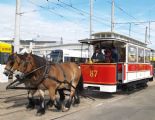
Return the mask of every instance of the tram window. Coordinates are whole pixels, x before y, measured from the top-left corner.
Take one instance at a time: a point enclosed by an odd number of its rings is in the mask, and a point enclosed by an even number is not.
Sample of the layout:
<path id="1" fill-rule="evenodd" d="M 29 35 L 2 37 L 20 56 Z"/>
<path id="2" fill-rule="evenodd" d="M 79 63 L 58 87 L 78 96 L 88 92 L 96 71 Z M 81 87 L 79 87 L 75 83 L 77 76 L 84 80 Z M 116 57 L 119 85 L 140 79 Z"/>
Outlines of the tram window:
<path id="1" fill-rule="evenodd" d="M 145 61 L 146 63 L 150 62 L 150 51 L 146 50 L 145 51 Z"/>
<path id="2" fill-rule="evenodd" d="M 102 34 L 101 37 L 105 37 L 105 34 Z"/>
<path id="3" fill-rule="evenodd" d="M 64 62 L 76 62 L 78 60 L 74 57 L 64 57 Z"/>
<path id="4" fill-rule="evenodd" d="M 125 56 L 126 56 L 125 52 L 125 48 L 119 48 L 118 51 L 119 55 L 118 53 L 119 62 L 125 62 Z"/>
<path id="5" fill-rule="evenodd" d="M 128 61 L 131 62 L 136 62 L 137 60 L 137 48 L 134 46 L 129 46 L 128 49 Z"/>
<path id="6" fill-rule="evenodd" d="M 138 48 L 138 62 L 143 63 L 144 63 L 144 50 L 142 48 Z"/>
<path id="7" fill-rule="evenodd" d="M 69 57 L 64 57 L 64 62 L 71 61 L 71 58 Z"/>
<path id="8" fill-rule="evenodd" d="M 111 37 L 111 34 L 107 34 L 107 37 Z"/>
<path id="9" fill-rule="evenodd" d="M 73 57 L 64 57 L 64 62 L 69 62 L 67 61 L 72 62 L 74 62 L 78 64 L 81 63 L 85 63 L 86 59 L 87 58 L 83 58 Z"/>

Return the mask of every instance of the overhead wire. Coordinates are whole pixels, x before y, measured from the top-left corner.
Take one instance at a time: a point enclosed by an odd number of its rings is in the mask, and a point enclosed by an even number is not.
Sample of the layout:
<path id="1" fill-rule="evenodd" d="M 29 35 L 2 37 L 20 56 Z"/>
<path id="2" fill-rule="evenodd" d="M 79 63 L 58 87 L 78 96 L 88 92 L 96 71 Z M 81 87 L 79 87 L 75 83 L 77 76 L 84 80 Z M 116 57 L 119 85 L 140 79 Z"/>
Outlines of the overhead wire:
<path id="1" fill-rule="evenodd" d="M 46 9 L 52 13 L 57 15 L 62 18 L 67 19 L 69 21 L 74 22 L 68 19 L 68 18 L 61 14 L 60 14 L 57 12 L 52 8 L 52 11 L 49 5 L 49 2 L 56 5 L 58 7 L 65 8 L 63 9 L 69 10 L 70 7 L 71 9 L 75 10 L 70 12 L 74 12 L 82 16 L 87 17 L 89 14 L 89 12 L 87 12 L 78 8 L 74 6 L 71 0 L 69 0 L 69 3 L 67 3 L 61 0 L 59 0 L 56 2 L 50 1 L 52 0 L 47 0 L 48 4 L 48 7 L 47 7 L 40 5 L 36 5 L 39 7 L 43 9 Z M 121 7 L 115 2 L 115 4 L 116 8 L 117 8 L 125 14 L 131 18 L 137 21 L 139 20 L 134 16 L 130 14 L 125 10 Z M 94 15 L 93 17 L 93 21 L 97 22 L 102 23 L 107 26 L 109 26 L 111 25 L 107 25 L 105 22 L 106 20 L 106 22 L 110 20 L 107 20 L 101 17 Z M 119 22 L 114 24 L 127 24 L 131 23 L 137 25 L 139 25 L 134 23 L 136 22 L 130 22 L 122 23 L 124 22 L 120 23 Z M 145 23 L 140 21 L 136 23 L 144 24 Z M 108 3 L 112 4 L 110 1 L 106 0 Z M 75 22 L 74 23 L 75 25 Z M 133 33 L 133 30 L 132 31 Z"/>
<path id="2" fill-rule="evenodd" d="M 48 8 L 44 6 L 40 5 L 37 4 L 29 0 L 28 0 L 29 2 L 43 9 L 45 9 L 52 13 L 56 14 L 56 15 L 69 21 L 75 24 L 79 25 L 79 22 L 78 24 L 74 22 L 71 20 L 67 19 L 67 17 L 63 16 L 65 15 L 59 14 L 60 13 L 54 11 L 52 8 L 52 11 L 50 7 L 48 7 Z M 59 0 L 59 2 L 77 11 L 78 13 L 79 11 L 78 15 L 79 14 L 86 17 L 86 15 L 88 15 L 90 14 L 86 12 L 75 7 L 74 6 L 67 3 L 63 2 Z M 111 26 L 109 25 L 104 22 L 103 23 L 103 19 L 96 16 L 92 19 L 95 21 L 103 24 L 107 26 Z M 53 3 L 54 4 L 65 9 L 68 9 L 63 6 L 57 3 L 53 2 L 49 0 L 47 2 Z"/>
<path id="3" fill-rule="evenodd" d="M 79 9 L 72 5 L 66 4 L 68 3 L 63 2 L 60 0 L 58 0 L 59 2 L 67 6 L 72 8 L 73 9 L 74 9 L 83 13 L 83 14 L 90 15 L 90 13 L 83 10 Z M 99 19 L 103 21 L 107 21 L 106 22 L 110 20 L 108 20 L 103 18 L 95 15 L 93 15 L 93 19 L 95 17 L 97 19 Z"/>
<path id="4" fill-rule="evenodd" d="M 30 0 L 27 0 L 27 1 L 36 6 L 47 11 L 60 17 L 61 18 L 65 19 L 65 20 L 77 25 L 79 25 L 79 23 L 74 22 L 63 15 L 57 12 L 56 12 L 52 9 L 45 6 L 41 5 L 35 3 Z"/>
<path id="5" fill-rule="evenodd" d="M 28 2 L 42 9 L 46 10 L 51 13 L 56 15 L 66 20 L 71 22 L 72 23 L 77 24 L 75 25 L 80 25 L 68 19 L 64 16 L 63 15 L 56 12 L 52 10 L 51 9 L 51 8 L 41 5 L 38 4 L 30 0 L 27 0 Z M 22 12 L 19 14 L 23 15 L 27 13 L 41 11 L 39 10 L 32 10 L 34 11 Z M 30 33 L 32 34 L 32 32 L 27 32 L 25 32 L 29 34 Z M 23 31 L 20 32 L 25 33 Z M 84 27 L 83 25 L 82 27 Z"/>
<path id="6" fill-rule="evenodd" d="M 117 8 L 124 13 L 129 17 L 137 21 L 135 22 L 117 22 L 113 24 L 118 24 L 116 25 L 121 24 L 128 24 L 141 25 L 145 27 L 145 29 L 144 27 L 145 30 L 147 25 L 145 24 L 150 22 L 148 21 L 140 21 L 134 16 L 130 14 L 116 3 L 116 0 L 115 3 L 115 7 Z M 110 4 L 112 4 L 112 2 L 107 0 L 106 1 Z M 130 31 L 133 32 L 133 30 Z M 138 34 L 143 34 L 141 33 L 140 33 Z M 153 22 L 155 22 L 154 20 Z M 150 30 L 152 30 L 151 28 Z M 149 41 L 150 43 L 150 40 Z"/>

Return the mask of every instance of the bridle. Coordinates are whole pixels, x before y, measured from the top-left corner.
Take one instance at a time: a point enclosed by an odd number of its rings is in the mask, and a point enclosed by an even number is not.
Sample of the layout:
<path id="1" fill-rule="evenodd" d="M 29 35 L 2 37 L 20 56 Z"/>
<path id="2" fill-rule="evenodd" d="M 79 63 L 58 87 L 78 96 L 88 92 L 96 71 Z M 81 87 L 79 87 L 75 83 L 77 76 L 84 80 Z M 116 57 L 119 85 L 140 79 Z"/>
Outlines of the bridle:
<path id="1" fill-rule="evenodd" d="M 13 66 L 15 62 L 14 57 L 13 60 L 10 61 L 9 66 L 10 67 L 5 67 L 4 69 L 8 72 L 10 73 L 7 75 L 13 74 L 14 71 L 12 71 Z M 8 63 L 8 62 L 7 61 L 7 63 Z"/>

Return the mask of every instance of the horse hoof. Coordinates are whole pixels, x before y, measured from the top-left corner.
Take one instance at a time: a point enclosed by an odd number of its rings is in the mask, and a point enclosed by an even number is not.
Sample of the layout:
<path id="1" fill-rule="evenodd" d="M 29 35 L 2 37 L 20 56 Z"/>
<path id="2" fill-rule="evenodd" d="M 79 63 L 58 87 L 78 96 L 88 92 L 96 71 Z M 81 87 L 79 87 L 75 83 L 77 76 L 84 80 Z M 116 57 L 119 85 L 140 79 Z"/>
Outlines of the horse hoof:
<path id="1" fill-rule="evenodd" d="M 26 108 L 27 111 L 30 111 L 34 109 L 35 108 Z"/>
<path id="2" fill-rule="evenodd" d="M 73 105 L 81 104 L 80 103 L 80 99 L 76 99 L 75 101 L 74 99 Z"/>
<path id="3" fill-rule="evenodd" d="M 65 107 L 63 107 L 62 112 L 66 112 L 69 111 L 69 108 Z"/>
<path id="4" fill-rule="evenodd" d="M 36 116 L 41 116 L 45 114 L 40 113 L 36 113 Z"/>
<path id="5" fill-rule="evenodd" d="M 54 105 L 53 101 L 49 100 L 46 104 L 46 108 L 54 107 L 52 106 Z"/>
<path id="6" fill-rule="evenodd" d="M 39 109 L 36 114 L 36 116 L 40 116 L 45 114 L 45 109 Z"/>
<path id="7" fill-rule="evenodd" d="M 27 105 L 26 108 L 28 110 L 32 110 L 36 107 L 32 105 L 31 105 Z"/>
<path id="8" fill-rule="evenodd" d="M 78 107 L 80 105 L 78 104 L 72 104 L 73 107 Z"/>
<path id="9" fill-rule="evenodd" d="M 55 107 L 57 110 L 61 110 L 63 108 L 61 106 L 55 105 Z"/>

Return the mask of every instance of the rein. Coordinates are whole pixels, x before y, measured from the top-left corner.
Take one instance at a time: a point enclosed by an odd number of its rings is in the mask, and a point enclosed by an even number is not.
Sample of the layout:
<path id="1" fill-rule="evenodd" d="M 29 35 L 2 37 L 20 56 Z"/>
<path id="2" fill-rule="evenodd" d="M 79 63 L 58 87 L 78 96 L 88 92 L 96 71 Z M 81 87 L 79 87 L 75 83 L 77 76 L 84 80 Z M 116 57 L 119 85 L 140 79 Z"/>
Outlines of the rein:
<path id="1" fill-rule="evenodd" d="M 38 84 L 37 87 L 16 87 L 19 85 L 23 83 L 25 83 L 23 82 L 27 79 L 23 79 L 27 77 L 36 71 L 46 66 L 46 65 L 43 66 L 39 67 L 30 72 L 23 76 L 25 77 L 22 79 L 17 79 L 12 82 L 8 85 L 7 84 L 6 89 L 21 89 L 26 90 L 24 89 L 29 90 L 37 90 L 38 88 Z M 10 71 L 13 73 L 11 70 Z"/>
<path id="2" fill-rule="evenodd" d="M 58 64 L 58 66 L 62 72 L 64 77 L 64 81 L 60 82 L 62 81 L 58 82 L 61 84 L 63 83 L 66 84 L 66 83 L 75 89 L 76 89 L 71 83 L 67 81 L 65 72 L 63 68 Z"/>
<path id="3" fill-rule="evenodd" d="M 21 84 L 22 84 L 24 79 L 17 79 L 15 80 L 6 86 L 6 89 L 17 89 L 30 90 L 37 90 L 39 88 L 31 87 L 16 87 Z"/>
<path id="4" fill-rule="evenodd" d="M 10 69 L 5 68 L 5 70 L 7 70 L 10 74 L 8 75 L 13 74 L 13 71 L 11 71 L 12 67 L 10 67 Z"/>
<path id="5" fill-rule="evenodd" d="M 66 84 L 66 83 L 75 89 L 76 89 L 72 84 L 67 81 L 65 73 L 62 67 L 58 64 L 59 68 L 62 70 L 64 77 L 64 81 L 61 81 L 52 76 L 48 76 L 49 70 L 49 69 L 52 64 L 50 64 L 46 63 L 48 64 L 39 67 L 28 73 L 23 77 L 25 77 L 29 75 L 42 68 L 45 67 L 45 70 L 42 76 L 43 77 L 40 77 L 37 81 L 39 80 L 40 82 L 37 83 L 36 88 L 38 88 L 38 86 L 46 79 L 44 78 L 48 78 L 52 79 L 52 80 L 57 82 L 58 83 L 62 84 L 62 83 Z"/>
<path id="6" fill-rule="evenodd" d="M 40 69 L 44 67 L 46 67 L 46 65 L 42 65 L 44 66 L 41 66 L 35 69 L 30 72 L 25 74 L 24 77 L 26 77 Z"/>
<path id="7" fill-rule="evenodd" d="M 49 76 L 48 74 L 50 69 L 49 69 L 51 65 L 52 64 L 48 64 L 41 66 L 35 69 L 30 72 L 25 74 L 23 77 L 23 79 L 17 79 L 15 80 L 6 87 L 6 89 L 24 89 L 33 90 L 37 90 L 39 85 L 46 79 L 44 78 L 49 78 L 56 82 L 60 84 L 59 86 L 64 83 L 65 84 L 67 83 L 69 85 L 75 89 L 76 89 L 71 83 L 67 81 L 65 72 L 64 71 L 62 67 L 58 64 L 58 65 L 62 72 L 64 76 L 64 81 L 61 81 L 56 78 L 53 76 Z M 36 71 L 41 69 L 45 67 L 44 73 L 43 73 L 42 77 L 41 77 L 38 79 L 36 80 L 39 81 L 36 85 L 36 87 L 16 87 L 19 85 L 23 83 L 24 83 L 25 79 L 26 80 L 25 78 L 29 76 L 33 73 L 36 72 Z"/>

